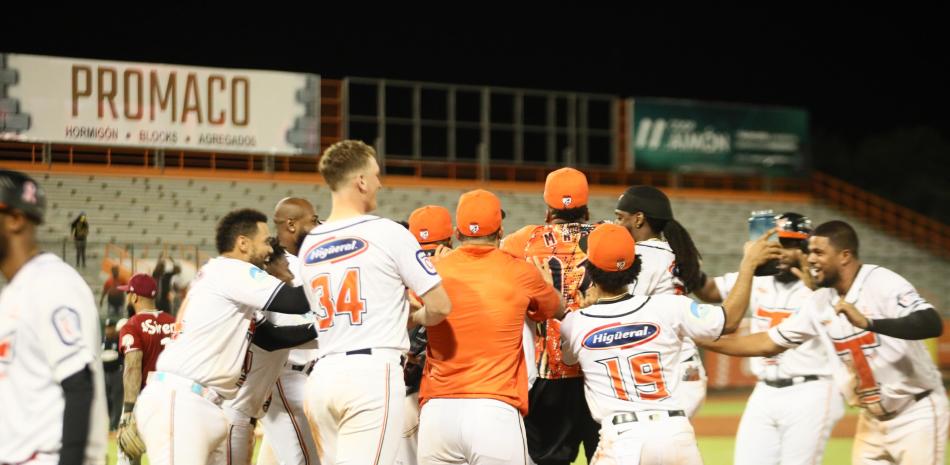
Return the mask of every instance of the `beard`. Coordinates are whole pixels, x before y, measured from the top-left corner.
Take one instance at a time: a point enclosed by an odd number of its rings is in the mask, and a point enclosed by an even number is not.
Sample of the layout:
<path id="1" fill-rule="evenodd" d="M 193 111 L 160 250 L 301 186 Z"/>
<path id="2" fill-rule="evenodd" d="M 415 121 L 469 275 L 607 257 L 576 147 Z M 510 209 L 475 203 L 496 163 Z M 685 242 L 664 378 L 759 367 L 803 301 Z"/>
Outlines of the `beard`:
<path id="1" fill-rule="evenodd" d="M 9 252 L 9 242 L 8 238 L 6 234 L 0 233 L 0 262 L 5 261 L 8 256 Z"/>
<path id="2" fill-rule="evenodd" d="M 775 275 L 774 279 L 779 282 L 783 284 L 788 284 L 797 281 L 799 278 L 792 272 L 792 268 L 788 268 L 779 272 L 779 273 Z"/>
<path id="3" fill-rule="evenodd" d="M 838 273 L 830 273 L 826 270 L 823 271 L 824 276 L 821 280 L 816 282 L 817 286 L 823 288 L 828 288 L 832 287 L 836 285 L 839 279 Z"/>
<path id="4" fill-rule="evenodd" d="M 300 254 L 302 246 L 309 232 L 310 231 L 301 231 L 295 239 L 296 254 Z"/>

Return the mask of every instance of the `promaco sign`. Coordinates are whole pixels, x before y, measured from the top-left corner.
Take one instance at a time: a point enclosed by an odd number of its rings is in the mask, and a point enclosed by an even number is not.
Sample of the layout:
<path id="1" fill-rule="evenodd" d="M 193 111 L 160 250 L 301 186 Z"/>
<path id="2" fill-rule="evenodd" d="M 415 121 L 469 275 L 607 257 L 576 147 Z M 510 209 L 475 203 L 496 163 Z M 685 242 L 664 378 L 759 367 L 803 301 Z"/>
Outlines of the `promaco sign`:
<path id="1" fill-rule="evenodd" d="M 319 149 L 319 76 L 281 72 L 206 68 L 159 64 L 120 62 L 8 54 L 0 56 L 0 139 L 36 142 L 153 147 L 157 148 L 289 154 L 316 153 Z"/>

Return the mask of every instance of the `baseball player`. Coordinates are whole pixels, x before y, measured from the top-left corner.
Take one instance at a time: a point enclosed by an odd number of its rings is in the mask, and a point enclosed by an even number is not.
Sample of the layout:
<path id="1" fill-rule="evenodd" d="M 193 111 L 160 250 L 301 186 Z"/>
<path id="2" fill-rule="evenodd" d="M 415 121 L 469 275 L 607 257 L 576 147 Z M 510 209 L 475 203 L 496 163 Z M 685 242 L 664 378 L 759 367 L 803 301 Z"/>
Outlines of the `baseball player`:
<path id="1" fill-rule="evenodd" d="M 543 274 L 532 265 L 497 249 L 502 230 L 501 201 L 493 194 L 484 190 L 474 190 L 460 196 L 456 215 L 457 233 L 461 246 L 435 263 L 453 305 L 453 312 L 444 322 L 428 329 L 427 359 L 419 397 L 422 407 L 419 429 L 419 462 L 423 464 L 525 464 L 528 459 L 522 416 L 528 413 L 528 397 L 526 361 L 521 354 L 521 330 L 526 315 L 537 321 L 563 316 L 563 305 L 558 292 L 551 285 L 550 270 Z"/>
<path id="2" fill-rule="evenodd" d="M 661 191 L 651 186 L 634 186 L 627 189 L 619 198 L 615 211 L 617 223 L 627 228 L 636 240 L 638 252 L 643 263 L 642 269 L 630 290 L 633 295 L 684 295 L 701 288 L 706 281 L 705 275 L 700 269 L 700 256 L 687 230 L 675 220 L 668 197 Z M 679 376 L 683 382 L 680 388 L 684 408 L 691 419 L 701 406 L 705 398 L 707 377 L 698 351 L 693 343 L 687 337 L 679 365 Z"/>
<path id="3" fill-rule="evenodd" d="M 566 365 L 561 361 L 559 320 L 552 319 L 542 323 L 527 322 L 524 336 L 526 359 L 534 361 L 528 373 L 530 388 L 530 403 L 533 407 L 525 419 L 529 451 L 533 462 L 544 465 L 569 464 L 577 457 L 579 445 L 583 442 L 588 461 L 596 448 L 598 425 L 590 416 L 584 393 L 579 368 Z M 582 243 L 594 226 L 587 224 L 589 217 L 587 204 L 589 191 L 586 176 L 581 172 L 572 168 L 562 168 L 547 175 L 543 197 L 547 208 L 545 225 L 525 227 L 505 238 L 502 244 L 503 250 L 517 257 L 542 260 L 551 271 L 555 289 L 559 289 L 569 312 L 579 308 L 583 295 L 590 282 L 585 272 L 586 256 L 582 249 Z"/>
<path id="4" fill-rule="evenodd" d="M 429 326 L 438 324 L 450 313 L 451 305 L 435 269 L 410 232 L 395 222 L 368 214 L 376 208 L 377 193 L 381 186 L 374 150 L 363 142 L 344 140 L 329 147 L 319 161 L 319 171 L 331 189 L 332 209 L 327 221 L 313 229 L 304 241 L 300 252 L 301 274 L 311 307 L 317 315 L 320 330 L 319 359 L 308 381 L 306 402 L 309 418 L 318 435 L 321 463 L 391 464 L 395 460 L 401 437 L 404 414 L 405 387 L 400 360 L 409 347 L 405 322 Z M 423 307 L 409 314 L 406 287 L 421 297 Z"/>
<path id="5" fill-rule="evenodd" d="M 410 347 L 404 369 L 404 379 L 406 386 L 405 411 L 403 430 L 403 444 L 398 453 L 397 464 L 417 464 L 418 434 L 420 409 L 419 404 L 419 391 L 426 358 L 425 353 L 427 342 L 427 328 L 422 325 L 409 330 Z M 411 214 L 407 223 L 407 227 L 419 243 L 422 250 L 429 256 L 433 263 L 452 250 L 452 222 L 450 213 L 446 208 L 434 205 L 427 205 L 414 210 Z"/>
<path id="6" fill-rule="evenodd" d="M 33 179 L 20 172 L 0 170 L 0 269 L 7 283 L 0 295 L 0 425 L 0 464 L 105 464 L 108 422 L 102 365 L 99 354 L 101 339 L 97 307 L 90 288 L 75 270 L 53 254 L 40 252 L 36 237 L 38 226 L 43 223 L 46 203 L 45 193 Z"/>
<path id="7" fill-rule="evenodd" d="M 751 370 L 759 379 L 743 413 L 736 439 L 734 463 L 738 465 L 807 465 L 820 462 L 831 431 L 845 411 L 833 378 L 833 370 L 837 362 L 827 338 L 815 338 L 794 349 L 774 357 L 751 359 Z M 778 275 L 754 277 L 748 312 L 751 316 L 750 333 L 765 332 L 799 311 L 813 293 L 806 281 L 811 281 L 811 276 L 802 272 L 808 237 L 812 230 L 810 220 L 800 214 L 789 212 L 776 217 L 777 233 L 782 249 Z M 702 292 L 695 293 L 706 301 L 719 302 L 731 292 L 737 273 L 730 273 L 708 281 Z M 717 350 L 713 344 L 702 344 L 706 349 Z"/>
<path id="8" fill-rule="evenodd" d="M 251 340 L 261 347 L 272 350 L 298 345 L 317 336 L 312 324 L 294 331 L 275 331 L 272 324 L 254 318 L 256 311 L 303 314 L 309 310 L 302 289 L 288 286 L 262 269 L 272 249 L 268 242 L 267 216 L 259 212 L 246 209 L 231 212 L 221 219 L 216 229 L 216 245 L 220 255 L 210 260 L 200 269 L 193 282 L 175 323 L 175 333 L 157 360 L 156 369 L 139 397 L 134 414 L 153 464 L 205 464 L 229 433 L 229 421 L 220 407 L 224 400 L 233 399 L 256 362 L 248 350 Z"/>
<path id="9" fill-rule="evenodd" d="M 273 448 L 275 457 L 284 465 L 316 465 L 318 461 L 317 449 L 305 414 L 304 403 L 307 377 L 312 370 L 316 356 L 316 349 L 292 348 L 287 356 L 287 361 L 274 385 L 266 412 L 262 418 L 264 437 L 263 448 L 265 443 Z M 275 224 L 279 246 L 283 249 L 287 267 L 292 276 L 291 284 L 298 287 L 303 283 L 300 277 L 298 254 L 300 247 L 308 232 L 318 224 L 318 219 L 314 206 L 307 200 L 300 198 L 285 198 L 276 205 L 272 220 Z"/>
<path id="10" fill-rule="evenodd" d="M 591 465 L 637 463 L 644 465 L 659 464 L 702 464 L 695 437 L 684 408 L 689 399 L 683 400 L 680 389 L 683 383 L 678 370 L 679 358 L 685 339 L 712 340 L 736 330 L 745 312 L 755 266 L 778 254 L 777 245 L 761 241 L 748 248 L 734 289 L 721 307 L 697 303 L 684 296 L 668 295 L 640 296 L 628 294 L 628 288 L 640 271 L 640 258 L 635 255 L 634 239 L 624 227 L 613 224 L 599 225 L 590 235 L 587 244 L 588 270 L 597 300 L 593 305 L 569 314 L 561 325 L 563 358 L 566 363 L 579 363 L 583 373 L 586 393 L 593 417 L 601 423 L 600 440 Z"/>
<path id="11" fill-rule="evenodd" d="M 256 336 L 249 348 L 248 357 L 254 361 L 235 397 L 222 403 L 222 409 L 229 422 L 228 435 L 215 455 L 213 463 L 231 465 L 250 464 L 253 453 L 255 427 L 258 419 L 263 417 L 274 388 L 287 363 L 290 349 L 284 348 L 277 350 L 256 344 Z M 282 281 L 289 286 L 293 286 L 294 276 L 290 269 L 285 250 L 280 246 L 276 238 L 270 237 L 267 242 L 273 250 L 264 263 L 264 271 Z M 277 448 L 287 459 L 304 460 L 300 453 L 293 453 L 290 448 L 300 448 L 299 435 L 290 421 L 290 429 L 282 431 L 278 434 L 272 430 L 272 438 L 276 439 Z M 282 329 L 288 326 L 314 324 L 312 314 L 300 315 L 285 314 L 270 312 L 262 312 L 257 317 Z M 315 339 L 307 342 L 315 347 Z M 283 401 L 280 396 L 278 391 L 278 401 Z"/>
<path id="12" fill-rule="evenodd" d="M 175 320 L 169 313 L 156 310 L 155 299 L 157 292 L 157 282 L 148 274 L 141 273 L 132 276 L 127 284 L 120 286 L 120 290 L 126 293 L 127 305 L 132 307 L 135 313 L 122 327 L 119 334 L 119 351 L 123 354 L 125 362 L 123 374 L 124 396 L 123 412 L 120 424 L 120 430 L 129 424 L 135 404 L 141 390 L 145 387 L 149 373 L 153 372 L 159 355 L 172 336 Z M 121 446 L 118 453 L 122 454 Z M 139 458 L 135 457 L 136 464 Z"/>
<path id="13" fill-rule="evenodd" d="M 798 312 L 767 331 L 725 341 L 725 353 L 744 356 L 772 356 L 800 346 L 819 336 L 829 336 L 840 361 L 848 368 L 841 387 L 850 404 L 861 408 L 852 454 L 852 464 L 939 464 L 943 459 L 950 417 L 946 395 L 939 373 L 921 340 L 942 334 L 942 322 L 936 310 L 901 276 L 883 267 L 861 263 L 859 256 L 859 242 L 854 228 L 842 221 L 831 221 L 816 227 L 809 241 L 808 263 L 819 288 Z"/>

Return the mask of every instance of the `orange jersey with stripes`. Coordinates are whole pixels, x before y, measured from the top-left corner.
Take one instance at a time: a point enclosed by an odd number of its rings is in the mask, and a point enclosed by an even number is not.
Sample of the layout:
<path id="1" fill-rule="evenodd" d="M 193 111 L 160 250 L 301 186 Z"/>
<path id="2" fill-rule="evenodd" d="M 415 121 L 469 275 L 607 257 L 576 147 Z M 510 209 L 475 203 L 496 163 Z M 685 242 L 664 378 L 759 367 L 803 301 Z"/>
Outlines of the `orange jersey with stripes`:
<path id="1" fill-rule="evenodd" d="M 420 390 L 420 403 L 433 398 L 471 398 L 494 399 L 507 403 L 527 415 L 528 405 L 527 373 L 522 350 L 522 329 L 526 314 L 542 321 L 554 315 L 560 305 L 558 293 L 545 282 L 535 267 L 492 246 L 461 246 L 435 263 L 452 305 L 452 311 L 444 322 L 428 328 L 427 360 Z"/>
<path id="2" fill-rule="evenodd" d="M 581 244 L 596 225 L 571 223 L 527 226 L 506 237 L 503 242 L 502 249 L 518 258 L 527 259 L 538 257 L 545 261 L 551 269 L 554 287 L 562 294 L 568 312 L 578 310 L 583 294 L 590 284 L 586 272 L 587 255 L 581 250 Z M 548 379 L 572 378 L 581 376 L 578 367 L 565 365 L 561 360 L 560 337 L 560 321 L 552 319 L 535 325 L 535 362 L 538 368 L 538 377 Z"/>

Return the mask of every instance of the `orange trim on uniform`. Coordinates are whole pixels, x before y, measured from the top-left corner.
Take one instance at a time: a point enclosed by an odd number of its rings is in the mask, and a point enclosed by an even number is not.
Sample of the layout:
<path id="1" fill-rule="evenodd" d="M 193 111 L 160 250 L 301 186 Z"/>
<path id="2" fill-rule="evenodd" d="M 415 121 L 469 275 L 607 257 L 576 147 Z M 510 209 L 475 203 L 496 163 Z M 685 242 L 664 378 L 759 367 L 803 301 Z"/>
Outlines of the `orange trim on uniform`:
<path id="1" fill-rule="evenodd" d="M 287 400 L 283 390 L 282 384 L 279 378 L 277 380 L 277 387 L 279 396 L 284 407 L 291 420 L 293 426 L 299 443 L 304 455 L 304 464 L 309 465 L 309 453 L 301 430 L 297 422 L 294 414 L 289 402 Z"/>
<path id="2" fill-rule="evenodd" d="M 386 366 L 385 390 L 384 411 L 380 440 L 378 444 L 376 456 L 374 461 L 374 465 L 378 465 L 385 437 L 388 421 L 390 389 L 390 366 L 388 363 Z"/>
<path id="3" fill-rule="evenodd" d="M 779 238 L 800 239 L 809 239 L 809 234 L 805 233 L 794 231 L 778 230 L 777 234 Z"/>

